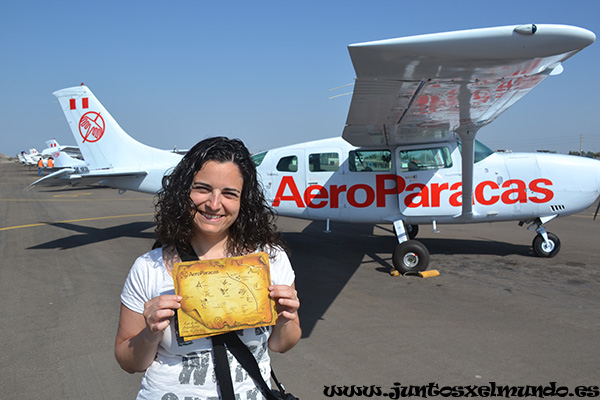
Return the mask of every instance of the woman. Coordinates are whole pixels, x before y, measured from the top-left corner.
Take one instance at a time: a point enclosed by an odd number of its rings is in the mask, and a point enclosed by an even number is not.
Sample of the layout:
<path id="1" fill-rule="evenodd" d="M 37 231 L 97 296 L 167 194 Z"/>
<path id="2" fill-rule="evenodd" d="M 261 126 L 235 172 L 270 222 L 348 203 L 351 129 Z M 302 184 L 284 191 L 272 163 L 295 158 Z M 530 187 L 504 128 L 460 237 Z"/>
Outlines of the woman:
<path id="1" fill-rule="evenodd" d="M 115 355 L 121 367 L 129 373 L 145 371 L 138 399 L 219 399 L 219 392 L 215 377 L 211 338 L 206 338 L 185 342 L 177 335 L 175 312 L 181 305 L 181 297 L 175 295 L 171 272 L 174 263 L 180 261 L 176 248 L 189 252 L 193 251 L 202 260 L 244 255 L 259 251 L 269 252 L 272 284 L 269 288 L 270 295 L 276 302 L 278 316 L 276 324 L 270 327 L 241 330 L 237 333 L 254 355 L 267 382 L 270 376 L 270 362 L 267 349 L 278 352 L 284 352 L 292 348 L 299 340 L 301 332 L 297 311 L 299 303 L 294 283 L 294 273 L 275 228 L 273 212 L 266 202 L 257 179 L 256 169 L 248 151 L 241 141 L 218 137 L 204 140 L 195 145 L 169 175 L 165 176 L 156 206 L 157 242 L 154 249 L 136 260 L 125 283 L 121 297 L 121 311 L 115 347 Z M 242 399 L 262 398 L 258 387 L 233 357 L 229 356 L 230 370 L 235 393 Z"/>

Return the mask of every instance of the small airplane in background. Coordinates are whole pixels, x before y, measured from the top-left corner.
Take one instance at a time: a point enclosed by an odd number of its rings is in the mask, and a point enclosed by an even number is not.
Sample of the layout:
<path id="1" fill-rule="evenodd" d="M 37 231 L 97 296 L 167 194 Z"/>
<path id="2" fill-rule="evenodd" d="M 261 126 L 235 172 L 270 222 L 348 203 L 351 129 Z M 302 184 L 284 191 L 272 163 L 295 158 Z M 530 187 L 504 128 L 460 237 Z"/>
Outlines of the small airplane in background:
<path id="1" fill-rule="evenodd" d="M 23 151 L 19 153 L 17 153 L 17 158 L 19 163 L 24 165 L 28 165 L 26 157 L 25 159 L 25 154 L 27 154 Z"/>
<path id="2" fill-rule="evenodd" d="M 80 151 L 79 147 L 75 146 L 67 145 L 60 145 L 54 138 L 45 142 L 46 147 L 41 153 L 44 157 L 48 157 L 53 156 L 54 153 L 60 152 L 65 154 L 71 158 L 78 159 L 82 159 L 81 151 Z"/>
<path id="3" fill-rule="evenodd" d="M 347 121 L 342 137 L 321 140 L 270 150 L 253 156 L 268 200 L 280 215 L 317 220 L 393 224 L 398 241 L 391 261 L 400 273 L 424 271 L 429 264 L 429 251 L 422 243 L 414 239 L 421 224 L 460 224 L 517 220 L 537 232 L 532 244 L 535 255 L 553 258 L 560 250 L 560 239 L 545 229 L 544 224 L 557 217 L 577 213 L 591 206 L 600 195 L 600 161 L 572 156 L 534 153 L 495 153 L 475 139 L 478 130 L 491 122 L 547 77 L 561 73 L 563 62 L 595 41 L 594 33 L 581 28 L 559 25 L 515 25 L 408 37 L 350 45 L 349 50 L 357 76 Z M 86 168 L 36 181 L 32 185 L 59 179 L 71 184 L 97 182 L 120 189 L 156 193 L 160 188 L 163 175 L 180 161 L 181 155 L 147 146 L 127 135 L 86 86 L 79 86 L 55 92 L 86 162 Z"/>
<path id="4" fill-rule="evenodd" d="M 85 161 L 79 158 L 73 157 L 68 153 L 63 151 L 56 151 L 50 154 L 54 161 L 54 170 L 69 168 L 75 169 L 76 168 L 82 168 L 86 167 Z"/>
<path id="5" fill-rule="evenodd" d="M 45 142 L 48 147 L 42 151 L 42 154 L 47 157 L 52 157 L 54 160 L 54 166 L 55 170 L 65 168 L 72 168 L 85 167 L 86 165 L 80 150 L 78 146 L 64 145 L 60 145 L 54 138 Z"/>
<path id="6" fill-rule="evenodd" d="M 42 156 L 35 148 L 31 148 L 30 150 L 29 148 L 29 153 L 23 151 L 17 155 L 20 162 L 23 164 L 30 166 L 37 166 L 38 160 L 43 157 Z"/>
<path id="7" fill-rule="evenodd" d="M 54 167 L 49 167 L 50 170 L 78 165 L 85 165 L 81 159 L 81 153 L 78 147 L 72 146 L 59 145 L 55 139 L 52 139 L 45 142 L 46 148 L 39 153 L 35 148 L 30 149 L 29 153 L 23 152 L 16 154 L 20 163 L 31 166 L 37 166 L 38 160 L 41 158 L 45 167 L 47 168 L 49 158 L 52 157 L 54 161 Z M 58 155 L 62 153 L 62 158 Z"/>
<path id="8" fill-rule="evenodd" d="M 77 171 L 87 170 L 86 164 L 81 158 L 81 154 L 78 147 L 74 146 L 61 146 L 54 138 L 45 142 L 47 147 L 41 153 L 37 153 L 39 156 L 35 163 L 30 165 L 37 165 L 37 160 L 42 159 L 44 171 L 50 174 L 34 182 L 39 185 L 52 186 L 59 186 L 64 185 L 64 181 L 56 179 L 62 177 L 69 176 Z"/>
<path id="9" fill-rule="evenodd" d="M 45 142 L 47 147 L 41 153 L 46 159 L 53 158 L 53 167 L 48 167 L 49 163 L 46 164 L 46 170 L 53 172 L 67 168 L 73 169 L 77 168 L 86 167 L 86 165 L 82 158 L 81 152 L 77 146 L 64 145 L 60 145 L 54 138 Z M 70 173 L 74 171 L 66 171 Z"/>

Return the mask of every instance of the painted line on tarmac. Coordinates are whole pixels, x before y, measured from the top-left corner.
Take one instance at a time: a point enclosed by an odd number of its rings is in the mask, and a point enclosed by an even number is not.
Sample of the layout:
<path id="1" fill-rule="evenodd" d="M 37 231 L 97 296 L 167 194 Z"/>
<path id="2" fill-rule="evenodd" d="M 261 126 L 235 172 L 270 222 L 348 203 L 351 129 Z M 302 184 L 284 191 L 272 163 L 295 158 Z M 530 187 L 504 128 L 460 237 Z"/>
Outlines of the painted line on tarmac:
<path id="1" fill-rule="evenodd" d="M 574 217 L 581 218 L 592 219 L 595 217 L 591 214 L 587 215 L 588 214 L 574 214 L 567 217 Z"/>
<path id="2" fill-rule="evenodd" d="M 154 213 L 144 213 L 142 214 L 134 214 L 115 216 L 109 216 L 89 218 L 78 219 L 61 221 L 50 223 L 40 223 L 24 225 L 1 228 L 0 227 L 0 231 L 25 228 L 57 224 L 62 223 L 68 223 L 86 221 L 99 220 L 103 219 L 120 218 L 130 217 L 147 216 L 154 215 Z"/>

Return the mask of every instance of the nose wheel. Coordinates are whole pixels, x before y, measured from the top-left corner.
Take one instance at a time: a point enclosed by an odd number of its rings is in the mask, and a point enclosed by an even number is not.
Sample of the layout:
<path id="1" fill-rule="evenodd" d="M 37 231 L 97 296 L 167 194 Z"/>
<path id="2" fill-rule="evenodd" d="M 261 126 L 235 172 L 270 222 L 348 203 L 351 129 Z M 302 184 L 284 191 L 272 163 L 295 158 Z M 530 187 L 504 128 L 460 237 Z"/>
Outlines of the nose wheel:
<path id="1" fill-rule="evenodd" d="M 558 237 L 554 234 L 550 232 L 546 232 L 548 240 L 545 240 L 544 236 L 541 234 L 536 235 L 533 240 L 532 245 L 533 250 L 536 255 L 540 257 L 546 258 L 550 258 L 555 256 L 560 250 L 561 245 Z"/>
<path id="2" fill-rule="evenodd" d="M 427 269 L 429 262 L 429 253 L 425 245 L 418 241 L 414 240 L 408 240 L 397 245 L 392 256 L 392 262 L 395 269 L 402 274 L 425 271 Z"/>

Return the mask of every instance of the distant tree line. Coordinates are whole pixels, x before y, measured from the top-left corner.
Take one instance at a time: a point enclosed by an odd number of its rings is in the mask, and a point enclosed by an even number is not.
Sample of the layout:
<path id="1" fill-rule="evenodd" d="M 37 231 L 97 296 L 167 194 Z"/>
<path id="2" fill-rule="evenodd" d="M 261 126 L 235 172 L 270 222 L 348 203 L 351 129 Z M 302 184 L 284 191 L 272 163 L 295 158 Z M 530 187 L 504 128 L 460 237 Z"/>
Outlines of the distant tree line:
<path id="1" fill-rule="evenodd" d="M 592 151 L 584 152 L 581 155 L 579 151 L 569 151 L 569 155 L 581 156 L 590 158 L 599 159 L 600 159 L 600 152 L 590 152 Z"/>

